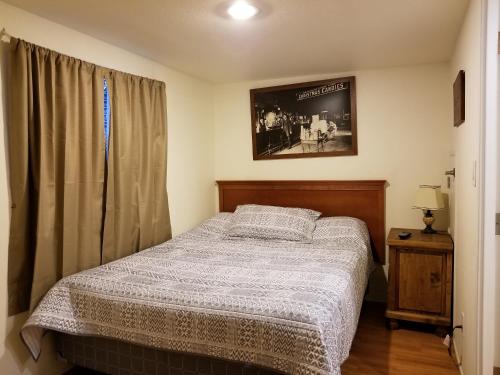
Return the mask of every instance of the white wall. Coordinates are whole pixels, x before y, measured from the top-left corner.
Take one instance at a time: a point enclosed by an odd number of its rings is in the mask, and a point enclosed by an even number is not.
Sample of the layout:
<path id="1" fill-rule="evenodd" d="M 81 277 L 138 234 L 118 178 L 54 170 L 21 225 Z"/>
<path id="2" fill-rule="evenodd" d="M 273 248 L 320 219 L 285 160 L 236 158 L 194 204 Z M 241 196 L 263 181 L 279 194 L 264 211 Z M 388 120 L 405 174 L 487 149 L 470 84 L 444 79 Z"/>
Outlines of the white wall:
<path id="1" fill-rule="evenodd" d="M 478 316 L 477 312 L 478 300 L 478 260 L 479 238 L 479 184 L 474 187 L 473 176 L 474 164 L 479 162 L 480 142 L 481 110 L 481 0 L 471 0 L 456 46 L 455 52 L 450 65 L 449 88 L 461 68 L 465 71 L 466 120 L 461 126 L 452 130 L 456 172 L 454 208 L 454 225 L 453 232 L 455 244 L 455 284 L 454 325 L 464 324 L 464 332 L 456 331 L 456 338 L 457 350 L 462 359 L 463 373 L 467 375 L 477 374 L 477 332 Z M 476 164 L 477 172 L 480 166 Z M 461 316 L 462 312 L 464 316 L 463 322 Z"/>
<path id="2" fill-rule="evenodd" d="M 0 2 L 0 28 L 4 26 L 10 34 L 26 40 L 93 63 L 119 70 L 164 81 L 167 89 L 168 125 L 168 157 L 167 184 L 173 233 L 175 234 L 185 231 L 213 214 L 213 167 L 212 86 L 207 83 L 174 71 L 156 63 L 80 33 Z M 0 134 L 0 276 L 0 350 L 0 373 L 12 375 L 21 373 L 48 374 L 59 373 L 61 367 L 55 364 L 55 356 L 50 347 L 45 347 L 39 363 L 35 365 L 19 340 L 19 327 L 25 319 L 24 315 L 6 319 L 6 290 L 8 227 L 9 216 L 4 143 L 4 130 Z M 4 129 L 4 113 L 3 97 L 0 97 L 0 129 Z M 0 76 L 0 84 L 5 78 Z"/>
<path id="3" fill-rule="evenodd" d="M 444 171 L 449 166 L 451 113 L 451 93 L 449 83 L 449 69 L 447 64 L 439 64 L 401 68 L 352 72 L 319 76 L 299 77 L 275 80 L 218 85 L 214 90 L 215 179 L 386 179 L 389 183 L 386 193 L 386 228 L 397 227 L 423 228 L 421 211 L 411 209 L 418 184 L 444 184 Z M 348 75 L 356 75 L 358 122 L 358 145 L 359 155 L 355 156 L 278 160 L 252 161 L 249 89 Z M 441 227 L 447 228 L 447 223 L 440 222 Z"/>

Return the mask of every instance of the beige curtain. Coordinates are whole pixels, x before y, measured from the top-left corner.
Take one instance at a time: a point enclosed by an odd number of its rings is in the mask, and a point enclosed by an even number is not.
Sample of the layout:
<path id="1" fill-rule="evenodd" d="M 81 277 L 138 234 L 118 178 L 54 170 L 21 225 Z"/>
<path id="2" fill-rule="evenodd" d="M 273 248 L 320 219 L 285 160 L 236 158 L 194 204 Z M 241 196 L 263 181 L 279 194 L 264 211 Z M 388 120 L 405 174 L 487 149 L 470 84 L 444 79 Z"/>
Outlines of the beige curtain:
<path id="1" fill-rule="evenodd" d="M 61 277 L 99 265 L 102 222 L 102 200 L 104 184 L 104 140 L 102 123 L 103 115 L 103 92 L 102 71 L 92 65 L 13 38 L 8 54 L 8 109 L 7 114 L 11 196 L 12 205 L 9 250 L 9 314 L 14 314 L 35 306 L 47 290 Z"/>
<path id="2" fill-rule="evenodd" d="M 60 278 L 120 257 L 171 238 L 166 191 L 166 120 L 165 89 L 163 83 L 112 71 L 12 38 L 8 54 L 7 69 L 7 110 L 9 175 L 11 191 L 11 215 L 8 282 L 9 294 L 9 315 L 34 308 L 49 288 Z M 109 162 L 105 160 L 103 81 L 108 78 L 111 95 L 112 132 Z"/>
<path id="3" fill-rule="evenodd" d="M 111 123 L 106 200 L 106 210 L 103 245 L 103 263 L 122 257 L 170 239 L 171 235 L 166 187 L 166 130 L 166 99 L 164 83 L 113 71 L 107 77 L 110 90 L 111 106 Z"/>

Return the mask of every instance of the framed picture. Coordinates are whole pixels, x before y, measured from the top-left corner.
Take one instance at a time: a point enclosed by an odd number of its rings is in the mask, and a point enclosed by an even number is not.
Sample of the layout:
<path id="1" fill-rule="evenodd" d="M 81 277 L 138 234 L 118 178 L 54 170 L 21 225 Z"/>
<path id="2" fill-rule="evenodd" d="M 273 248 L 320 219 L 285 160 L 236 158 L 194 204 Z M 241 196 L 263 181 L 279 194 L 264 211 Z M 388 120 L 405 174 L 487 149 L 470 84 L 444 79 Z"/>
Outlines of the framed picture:
<path id="1" fill-rule="evenodd" d="M 465 72 L 462 70 L 460 70 L 454 82 L 453 87 L 454 109 L 454 126 L 457 127 L 461 125 L 465 120 Z"/>
<path id="2" fill-rule="evenodd" d="M 356 97 L 355 76 L 348 77 L 250 90 L 251 112 L 251 124 L 254 160 L 270 159 L 316 157 L 331 156 L 357 155 Z"/>

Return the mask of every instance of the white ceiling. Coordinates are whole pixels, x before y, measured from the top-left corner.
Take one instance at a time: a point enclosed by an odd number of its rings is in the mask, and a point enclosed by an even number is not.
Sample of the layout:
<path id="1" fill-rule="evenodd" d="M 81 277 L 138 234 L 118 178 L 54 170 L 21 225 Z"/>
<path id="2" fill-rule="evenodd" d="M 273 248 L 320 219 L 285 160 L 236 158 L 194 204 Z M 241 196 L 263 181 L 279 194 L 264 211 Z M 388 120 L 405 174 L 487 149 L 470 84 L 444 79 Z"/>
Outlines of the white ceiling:
<path id="1" fill-rule="evenodd" d="M 257 17 L 249 21 L 233 21 L 224 15 L 229 0 L 5 0 L 9 3 L 41 16 L 162 63 L 170 67 L 213 82 L 226 82 L 345 71 L 361 69 L 399 66 L 448 61 L 450 57 L 469 0 L 252 0 L 261 10 Z"/>

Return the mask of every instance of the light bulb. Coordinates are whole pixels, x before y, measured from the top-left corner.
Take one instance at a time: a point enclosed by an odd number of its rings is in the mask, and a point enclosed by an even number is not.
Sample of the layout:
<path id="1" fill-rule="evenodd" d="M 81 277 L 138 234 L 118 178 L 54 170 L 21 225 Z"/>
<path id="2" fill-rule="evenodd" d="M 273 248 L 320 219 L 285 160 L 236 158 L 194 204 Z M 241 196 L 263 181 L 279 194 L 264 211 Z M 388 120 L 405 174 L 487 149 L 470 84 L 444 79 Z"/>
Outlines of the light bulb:
<path id="1" fill-rule="evenodd" d="M 227 11 L 230 16 L 234 19 L 239 20 L 246 20 L 251 18 L 257 14 L 258 9 L 250 4 L 246 1 L 242 0 L 239 0 L 229 7 Z"/>

